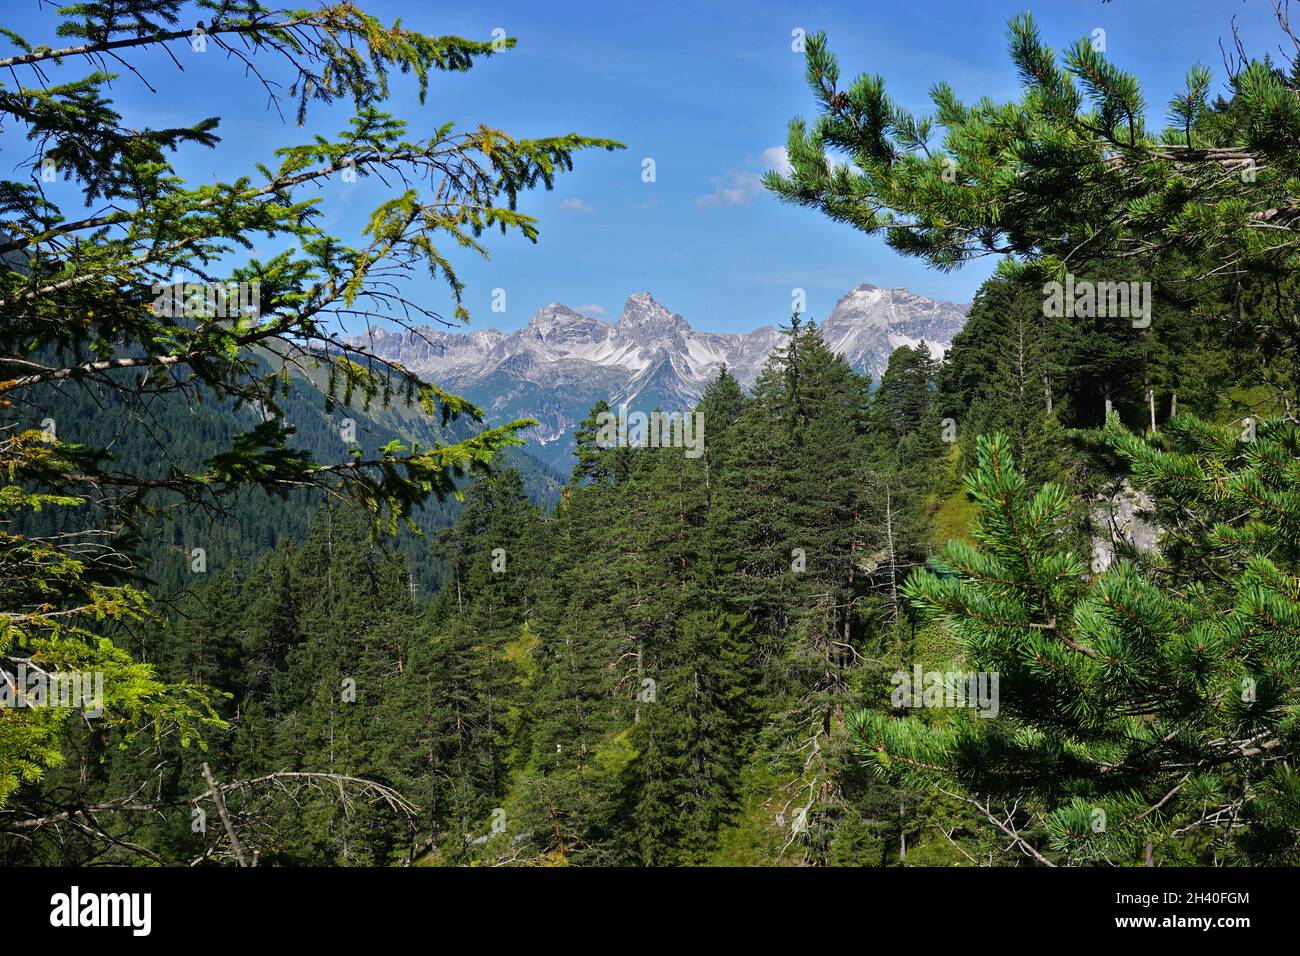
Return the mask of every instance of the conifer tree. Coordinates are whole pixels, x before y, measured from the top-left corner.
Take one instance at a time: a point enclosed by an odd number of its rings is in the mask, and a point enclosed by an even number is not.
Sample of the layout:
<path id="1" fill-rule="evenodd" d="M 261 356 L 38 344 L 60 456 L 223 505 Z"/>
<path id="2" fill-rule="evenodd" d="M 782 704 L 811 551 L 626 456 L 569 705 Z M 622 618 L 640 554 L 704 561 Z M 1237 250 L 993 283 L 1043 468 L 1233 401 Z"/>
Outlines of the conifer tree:
<path id="1" fill-rule="evenodd" d="M 968 668 L 999 674 L 999 713 L 989 720 L 960 708 L 941 724 L 863 711 L 853 722 L 864 755 L 879 772 L 955 792 L 1012 839 L 1014 850 L 1037 862 L 1198 862 L 1295 859 L 1295 838 L 1281 834 L 1296 812 L 1289 768 L 1295 744 L 1292 716 L 1300 604 L 1295 542 L 1298 434 L 1294 421 L 1261 422 L 1256 436 L 1179 415 L 1159 439 L 1134 436 L 1111 418 L 1104 436 L 1107 448 L 1129 468 L 1134 483 L 1150 490 L 1168 524 L 1161 553 L 1120 560 L 1098 573 L 1058 534 L 1072 507 L 1065 488 L 1049 483 L 1032 492 L 1014 466 L 1008 442 L 1000 436 L 979 440 L 979 465 L 966 482 L 982 509 L 973 544 L 954 539 L 931 566 L 910 578 L 905 590 L 918 607 L 943 619 L 961 645 Z"/>
<path id="2" fill-rule="evenodd" d="M 839 65 L 824 34 L 811 35 L 806 45 L 807 80 L 821 114 L 813 126 L 794 119 L 787 146 L 792 172 L 767 174 L 766 184 L 783 200 L 811 208 L 869 233 L 881 232 L 892 248 L 947 269 L 989 252 L 1052 269 L 1112 259 L 1126 249 L 1138 253 L 1143 271 L 1172 250 L 1235 264 L 1241 271 L 1273 271 L 1294 252 L 1279 247 L 1261 223 L 1290 233 L 1295 227 L 1294 177 L 1300 116 L 1287 75 L 1261 60 L 1246 62 L 1231 78 L 1237 108 L 1230 115 L 1209 104 L 1210 70 L 1198 64 L 1187 72 L 1185 89 L 1168 104 L 1169 127 L 1149 127 L 1141 85 L 1084 36 L 1058 56 L 1045 44 L 1033 16 L 1024 13 L 1008 23 L 1009 53 L 1025 88 L 1021 100 L 1003 105 L 986 98 L 968 104 L 945 82 L 933 87 L 934 114 L 912 115 L 888 95 L 884 78 L 864 74 L 842 87 Z M 843 153 L 849 164 L 833 165 L 827 151 Z"/>
<path id="3" fill-rule="evenodd" d="M 346 1 L 306 11 L 272 8 L 253 0 L 199 0 L 187 9 L 173 0 L 133 0 L 127 4 L 75 3 L 58 9 L 60 46 L 2 31 L 14 52 L 1 57 L 0 110 L 10 134 L 34 145 L 30 177 L 0 181 L 0 403 L 22 412 L 5 422 L 0 454 L 8 478 L 4 522 L 18 510 L 100 503 L 90 541 L 123 530 L 148 503 L 206 502 L 251 486 L 282 497 L 292 489 L 315 488 L 354 501 L 392 529 L 422 501 L 451 496 L 465 471 L 485 467 L 526 422 L 509 422 L 426 448 L 393 443 L 372 456 L 355 453 L 336 461 L 314 461 L 282 418 L 293 376 L 317 382 L 328 401 L 361 407 L 403 401 L 446 424 L 455 417 L 481 424 L 482 413 L 470 403 L 347 340 L 347 320 L 465 322 L 464 289 L 446 247 L 482 252 L 488 229 L 537 239 L 537 221 L 518 208 L 520 194 L 571 168 L 576 151 L 619 144 L 574 134 L 523 140 L 484 125 L 459 131 L 449 123 L 418 130 L 383 110 L 393 72 L 413 77 L 423 104 L 432 72 L 461 72 L 515 44 L 425 34 L 383 23 Z M 104 671 L 108 719 L 173 721 L 187 742 L 216 718 L 187 684 L 167 688 L 87 621 L 131 622 L 146 613 L 144 594 L 114 579 L 131 556 L 69 536 L 40 538 L 7 532 L 0 536 L 4 562 L 30 584 L 7 595 L 0 653 L 6 676 L 25 660 L 42 667 Z M 114 63 L 149 82 L 131 56 L 184 46 L 184 57 L 203 45 L 262 87 L 277 110 L 288 104 L 299 125 L 315 106 L 342 100 L 354 109 L 346 130 L 285 146 L 224 181 L 188 183 L 177 174 L 177 153 L 218 143 L 218 117 L 172 126 L 129 128 L 110 97 Z M 59 387 L 92 387 L 138 403 L 163 394 L 258 410 L 257 422 L 197 467 L 179 467 L 160 443 L 145 474 L 119 471 L 103 447 L 61 441 L 42 411 Z M 0 801 L 60 761 L 57 736 L 68 710 L 0 712 Z M 327 233 L 311 188 L 344 176 L 368 177 L 396 171 L 406 186 L 370 212 L 359 238 L 350 242 Z M 447 284 L 450 318 L 410 298 L 392 277 L 418 269 Z M 51 174 L 74 185 L 82 200 L 62 209 L 41 184 Z M 247 256 L 255 238 L 288 247 L 267 259 Z"/>
<path id="4" fill-rule="evenodd" d="M 868 582 L 856 567 L 876 545 L 860 538 L 867 493 L 862 482 L 867 433 L 870 427 L 868 381 L 828 348 L 816 327 L 795 317 L 785 331 L 785 343 L 773 350 L 737 425 L 711 513 L 720 560 L 730 569 L 723 590 L 734 607 L 746 609 L 755 624 L 756 653 L 767 662 L 760 677 L 766 701 L 762 744 L 788 775 L 778 806 L 789 839 L 820 860 L 826 843 L 823 825 L 839 803 L 840 728 L 852 693 L 852 676 L 858 665 L 863 626 L 860 603 Z"/>

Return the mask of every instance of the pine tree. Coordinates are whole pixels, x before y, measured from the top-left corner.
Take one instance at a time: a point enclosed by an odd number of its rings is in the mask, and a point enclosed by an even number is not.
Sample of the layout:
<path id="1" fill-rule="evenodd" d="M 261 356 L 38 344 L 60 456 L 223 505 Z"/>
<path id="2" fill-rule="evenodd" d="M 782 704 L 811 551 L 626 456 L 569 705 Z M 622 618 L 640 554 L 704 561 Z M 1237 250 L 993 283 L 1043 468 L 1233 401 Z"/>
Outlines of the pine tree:
<path id="1" fill-rule="evenodd" d="M 854 731 L 865 755 L 881 773 L 956 792 L 1009 836 L 1015 849 L 1040 862 L 1209 862 L 1243 858 L 1295 859 L 1295 836 L 1279 837 L 1296 810 L 1287 769 L 1294 743 L 1291 709 L 1300 608 L 1295 529 L 1300 510 L 1293 491 L 1300 467 L 1300 433 L 1293 422 L 1261 422 L 1256 440 L 1243 441 L 1240 432 L 1179 415 L 1158 440 L 1130 434 L 1111 418 L 1104 440 L 1138 485 L 1150 490 L 1167 525 L 1162 553 L 1118 561 L 1099 574 L 1058 535 L 1072 508 L 1067 490 L 1051 482 L 1032 492 L 1016 470 L 1005 438 L 980 439 L 978 465 L 967 484 L 982 509 L 973 544 L 951 541 L 930 569 L 916 572 L 905 588 L 912 601 L 944 622 L 963 648 L 966 667 L 999 675 L 999 713 L 989 720 L 960 707 L 940 723 L 865 712 L 854 717 Z M 1239 807 L 1258 822 L 1242 833 L 1233 826 Z M 1020 808 L 1012 815 L 995 812 L 994 797 Z"/>

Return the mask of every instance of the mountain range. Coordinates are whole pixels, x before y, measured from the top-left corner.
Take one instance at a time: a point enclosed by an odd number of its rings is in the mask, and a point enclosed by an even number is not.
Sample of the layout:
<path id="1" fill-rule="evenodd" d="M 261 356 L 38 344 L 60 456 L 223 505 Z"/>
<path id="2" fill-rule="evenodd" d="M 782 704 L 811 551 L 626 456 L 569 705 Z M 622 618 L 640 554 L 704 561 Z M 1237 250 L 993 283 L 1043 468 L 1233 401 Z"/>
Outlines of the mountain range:
<path id="1" fill-rule="evenodd" d="M 566 472 L 573 428 L 599 399 L 640 411 L 690 409 L 725 363 L 745 388 L 752 387 L 769 353 L 782 338 L 778 329 L 769 325 L 744 333 L 700 332 L 645 292 L 630 295 L 617 322 L 612 325 L 556 302 L 541 308 L 522 329 L 507 333 L 490 328 L 464 333 L 422 327 L 398 332 L 377 327 L 367 335 L 350 340 L 383 359 L 396 362 L 482 406 L 492 423 L 528 416 L 540 422 L 529 434 L 531 451 Z M 889 290 L 863 283 L 841 297 L 819 327 L 829 346 L 878 382 L 894 349 L 925 342 L 933 355 L 940 357 L 964 323 L 968 306 L 926 298 L 900 288 Z"/>

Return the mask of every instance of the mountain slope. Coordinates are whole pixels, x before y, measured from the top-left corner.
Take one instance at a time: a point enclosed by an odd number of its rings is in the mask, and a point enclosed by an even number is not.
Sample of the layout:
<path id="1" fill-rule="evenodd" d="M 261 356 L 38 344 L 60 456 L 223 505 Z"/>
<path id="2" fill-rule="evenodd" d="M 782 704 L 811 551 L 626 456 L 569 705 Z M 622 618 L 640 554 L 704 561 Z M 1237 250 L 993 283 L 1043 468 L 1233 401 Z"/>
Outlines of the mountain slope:
<path id="1" fill-rule="evenodd" d="M 261 420 L 259 411 L 220 400 L 190 401 L 185 394 L 139 395 L 92 381 L 62 381 L 48 384 L 31 405 L 0 412 L 0 428 L 38 428 L 46 417 L 55 421 L 59 438 L 70 444 L 109 449 L 112 470 L 139 476 L 165 476 L 171 468 L 192 474 Z M 142 573 L 168 596 L 194 584 L 190 561 L 191 548 L 203 548 L 208 569 L 214 571 L 258 556 L 284 544 L 304 541 L 323 500 L 319 492 L 296 491 L 279 500 L 254 489 L 244 489 L 212 509 L 187 506 L 163 493 L 154 503 L 161 513 L 144 516 L 138 553 Z M 326 379 L 323 370 L 305 371 L 299 367 L 290 378 L 289 392 L 280 398 L 285 423 L 296 429 L 290 445 L 320 463 L 345 462 L 353 445 L 372 458 L 392 440 L 424 447 L 460 440 L 480 429 L 463 419 L 442 425 L 417 407 L 395 402 L 388 408 L 328 407 L 320 390 L 304 378 Z M 430 533 L 450 526 L 461 507 L 453 498 L 440 502 L 432 498 L 414 512 L 413 521 L 427 536 L 419 539 L 403 528 L 393 545 L 408 556 L 417 586 L 426 594 L 440 584 L 441 566 L 428 559 Z M 561 476 L 526 450 L 514 447 L 503 450 L 499 464 L 518 470 L 530 497 L 545 508 L 558 501 Z M 8 531 L 32 536 L 75 532 L 94 522 L 93 510 L 57 508 L 15 514 Z M 356 437 L 344 439 L 341 427 L 346 418 L 353 422 Z M 259 359 L 273 365 L 275 357 L 264 354 Z M 128 372 L 111 373 L 124 381 Z"/>
<path id="2" fill-rule="evenodd" d="M 555 302 L 543 308 L 520 330 L 507 334 L 490 328 L 469 333 L 450 332 L 424 327 L 400 333 L 378 328 L 354 341 L 382 358 L 398 362 L 482 406 L 491 422 L 530 416 L 540 421 L 529 437 L 537 455 L 562 470 L 567 470 L 572 428 L 599 399 L 641 411 L 690 409 L 725 363 L 745 387 L 751 387 L 781 335 L 774 326 L 764 326 L 747 333 L 712 333 L 695 330 L 681 315 L 670 312 L 648 293 L 630 295 L 617 322 L 611 325 Z M 925 298 L 903 289 L 886 290 L 864 283 L 842 296 L 820 326 L 831 348 L 846 356 L 853 367 L 878 381 L 894 348 L 925 341 L 935 357 L 942 355 L 965 320 L 967 306 Z"/>

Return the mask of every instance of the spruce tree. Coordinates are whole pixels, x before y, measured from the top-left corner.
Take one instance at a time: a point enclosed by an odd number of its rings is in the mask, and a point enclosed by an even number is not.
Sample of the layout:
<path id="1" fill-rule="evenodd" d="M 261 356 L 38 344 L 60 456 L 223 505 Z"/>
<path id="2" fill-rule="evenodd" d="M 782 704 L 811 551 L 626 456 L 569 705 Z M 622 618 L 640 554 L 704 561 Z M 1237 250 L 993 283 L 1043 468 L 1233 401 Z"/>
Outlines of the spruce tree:
<path id="1" fill-rule="evenodd" d="M 98 542 L 133 526 L 142 507 L 215 502 L 244 488 L 259 488 L 276 496 L 309 487 L 350 499 L 392 530 L 423 501 L 454 496 L 459 477 L 488 465 L 526 421 L 510 421 L 421 448 L 395 442 L 374 453 L 318 462 L 282 418 L 295 374 L 333 402 L 363 409 L 403 402 L 446 425 L 453 419 L 482 424 L 482 413 L 471 403 L 348 340 L 347 318 L 465 322 L 464 288 L 446 247 L 483 252 L 487 229 L 537 239 L 537 222 L 518 208 L 521 192 L 551 185 L 582 148 L 618 148 L 616 142 L 574 135 L 521 139 L 482 125 L 459 131 L 449 122 L 418 130 L 383 110 L 394 72 L 410 76 L 423 104 L 432 72 L 463 71 L 515 44 L 420 34 L 397 23 L 387 26 L 349 2 L 329 3 L 307 12 L 273 8 L 252 0 L 200 0 L 207 24 L 196 26 L 173 0 L 137 0 L 128 4 L 76 3 L 58 8 L 55 44 L 2 31 L 13 52 L 1 58 L 0 112 L 11 132 L 36 146 L 27 173 L 0 183 L 0 401 L 23 412 L 7 421 L 0 456 L 9 479 L 4 521 L 20 510 L 99 504 L 77 529 Z M 77 536 L 0 535 L 4 560 L 36 593 L 14 588 L 4 599 L 9 621 L 0 635 L 0 663 L 10 675 L 21 661 L 38 658 L 48 667 L 105 672 L 108 720 L 171 722 L 188 742 L 215 719 L 189 684 L 166 686 L 112 643 L 106 629 L 69 621 L 132 622 L 146 613 L 143 593 L 112 578 L 132 561 L 115 548 L 87 548 Z M 149 82 L 132 56 L 167 51 L 166 70 L 193 53 L 192 44 L 239 69 L 302 125 L 309 108 L 340 101 L 351 105 L 352 119 L 339 134 L 292 142 L 222 181 L 190 183 L 177 174 L 178 154 L 218 143 L 216 116 L 162 126 L 124 119 L 113 104 L 111 62 Z M 60 441 L 58 428 L 40 425 L 61 386 L 94 386 L 140 411 L 159 395 L 256 411 L 256 421 L 199 464 L 179 466 L 162 439 L 134 473 L 118 469 L 104 445 Z M 58 733 L 68 709 L 0 713 L 0 803 L 60 761 Z M 327 234 L 312 188 L 341 177 L 382 175 L 397 170 L 405 186 L 372 209 L 355 244 Z M 448 317 L 410 296 L 392 277 L 416 269 L 446 282 Z M 74 200 L 61 206 L 41 184 L 51 174 L 75 188 Z M 287 249 L 266 258 L 247 255 L 255 240 Z M 171 284 L 178 275 L 192 283 L 178 291 Z"/>

